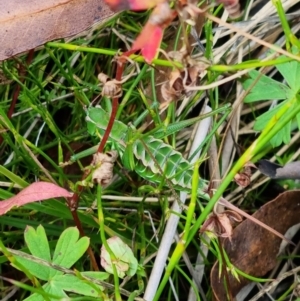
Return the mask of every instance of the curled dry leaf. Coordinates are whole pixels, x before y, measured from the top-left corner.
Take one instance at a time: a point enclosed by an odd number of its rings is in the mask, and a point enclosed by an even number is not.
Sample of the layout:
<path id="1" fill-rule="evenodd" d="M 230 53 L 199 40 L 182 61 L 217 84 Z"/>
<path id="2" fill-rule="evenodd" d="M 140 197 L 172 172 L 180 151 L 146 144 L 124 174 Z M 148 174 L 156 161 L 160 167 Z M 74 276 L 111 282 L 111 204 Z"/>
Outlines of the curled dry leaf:
<path id="1" fill-rule="evenodd" d="M 179 70 L 175 69 L 170 73 L 169 80 L 162 85 L 161 88 L 161 93 L 164 100 L 168 103 L 179 99 L 182 93 L 183 89 L 183 82 L 181 73 Z"/>
<path id="2" fill-rule="evenodd" d="M 246 219 L 234 229 L 231 241 L 225 239 L 224 248 L 228 256 L 231 263 L 246 274 L 256 277 L 262 277 L 278 263 L 277 257 L 282 239 L 248 219 Z M 288 191 L 280 195 L 274 200 L 269 202 L 256 211 L 252 216 L 279 232 L 283 234 L 292 226 L 299 223 L 300 209 L 300 191 Z M 227 300 L 226 295 L 226 291 L 224 287 L 224 279 L 219 279 L 219 267 L 217 262 L 211 272 L 211 283 L 215 299 L 222 301 Z M 232 295 L 235 297 L 242 287 L 246 285 L 249 281 L 241 276 L 238 282 L 232 275 L 229 275 L 230 286 Z"/>
<path id="3" fill-rule="evenodd" d="M 246 187 L 250 184 L 251 180 L 251 175 L 246 174 L 248 173 L 240 172 L 242 173 L 237 173 L 234 178 L 235 182 L 240 186 L 245 188 Z"/>
<path id="4" fill-rule="evenodd" d="M 254 168 L 256 168 L 257 167 L 253 164 L 249 162 L 244 166 L 244 170 L 243 171 L 236 174 L 234 178 L 235 182 L 240 186 L 242 187 L 246 187 L 250 184 L 251 180 L 251 174 L 252 176 L 251 167 Z"/>
<path id="5" fill-rule="evenodd" d="M 134 67 L 129 74 L 124 77 L 123 77 L 121 81 L 117 81 L 116 79 L 112 79 L 107 75 L 103 73 L 99 73 L 98 76 L 98 80 L 103 84 L 102 95 L 111 98 L 118 98 L 122 96 L 122 87 L 121 85 L 129 79 L 133 74 L 135 70 L 134 71 Z M 120 61 L 118 62 L 125 61 L 123 62 L 128 61 L 133 64 L 133 61 L 127 57 L 123 55 L 121 56 L 116 59 Z"/>
<path id="6" fill-rule="evenodd" d="M 233 211 L 229 210 L 227 210 L 222 213 L 218 214 L 216 213 L 212 213 L 204 223 L 200 230 L 201 233 L 206 232 L 209 236 L 209 232 L 213 234 L 213 236 L 220 237 L 229 238 L 229 240 L 231 240 L 233 227 L 233 223 L 240 222 L 242 221 L 242 217 L 237 213 Z"/>
<path id="7" fill-rule="evenodd" d="M 1 38 L 0 61 L 20 53 L 44 44 L 49 41 L 75 35 L 79 33 L 113 15 L 113 13 L 108 7 L 103 0 L 42 0 L 44 1 L 29 0 L 25 1 L 21 0 L 11 0 L 7 1 L 1 1 L 0 6 L 0 34 Z"/>
<path id="8" fill-rule="evenodd" d="M 92 180 L 103 186 L 108 185 L 110 182 L 113 176 L 113 167 L 116 160 L 119 154 L 115 151 L 111 151 L 104 154 L 105 153 L 98 153 L 94 154 L 93 159 L 92 165 L 96 167 L 92 175 Z"/>
<path id="9" fill-rule="evenodd" d="M 110 79 L 106 74 L 102 73 L 101 72 L 98 76 L 99 81 L 103 84 L 101 95 L 106 97 L 111 98 L 117 97 L 118 98 L 122 96 L 122 90 L 121 83 L 117 81 L 114 79 Z"/>
<path id="10" fill-rule="evenodd" d="M 47 199 L 60 197 L 64 197 L 68 198 L 72 196 L 72 193 L 61 187 L 55 184 L 46 182 L 35 182 L 24 189 L 16 195 L 6 200 L 0 202 L 0 215 L 2 215 L 14 207 L 19 207 L 28 203 L 45 200 Z"/>
<path id="11" fill-rule="evenodd" d="M 261 173 L 273 179 L 300 179 L 300 161 L 290 162 L 283 166 L 281 166 L 275 163 L 271 162 L 267 160 L 261 160 L 257 162 L 257 167 Z"/>
<path id="12" fill-rule="evenodd" d="M 197 85 L 200 78 L 203 73 L 209 65 L 209 63 L 205 61 L 197 61 L 192 59 L 183 52 L 177 51 L 173 51 L 168 53 L 168 57 L 173 58 L 181 63 L 186 66 L 183 70 L 176 69 L 171 71 L 169 76 L 169 80 L 161 86 L 161 93 L 163 98 L 166 102 L 166 104 L 162 104 L 162 106 L 165 106 L 172 101 L 178 100 L 182 95 L 188 96 L 190 92 L 189 88 Z"/>

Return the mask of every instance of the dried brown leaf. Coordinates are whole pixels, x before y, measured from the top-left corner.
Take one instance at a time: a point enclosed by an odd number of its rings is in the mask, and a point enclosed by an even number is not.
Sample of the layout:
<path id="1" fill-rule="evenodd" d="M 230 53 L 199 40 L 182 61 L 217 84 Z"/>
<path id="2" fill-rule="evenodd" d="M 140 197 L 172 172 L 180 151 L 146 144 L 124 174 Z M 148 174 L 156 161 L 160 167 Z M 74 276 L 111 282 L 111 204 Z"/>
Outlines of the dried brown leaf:
<path id="1" fill-rule="evenodd" d="M 251 177 L 248 175 L 244 173 L 239 173 L 235 175 L 234 179 L 237 184 L 242 187 L 246 187 L 250 184 L 251 180 Z"/>
<path id="2" fill-rule="evenodd" d="M 278 253 L 282 239 L 248 219 L 247 219 L 234 229 L 231 242 L 229 240 L 225 240 L 224 247 L 232 264 L 247 274 L 257 277 L 262 277 L 277 264 L 277 259 Z M 263 206 L 257 211 L 252 216 L 279 232 L 283 234 L 292 226 L 299 223 L 300 209 L 300 190 L 296 191 L 288 191 L 278 196 L 277 198 Z M 219 268 L 217 262 L 211 272 L 211 283 L 214 295 L 216 300 L 224 301 L 227 300 L 226 293 L 223 283 L 223 279 L 219 279 Z M 239 282 L 231 275 L 229 275 L 230 286 L 232 295 L 235 296 L 249 281 L 241 276 Z"/>
<path id="3" fill-rule="evenodd" d="M 233 227 L 233 222 L 240 222 L 242 221 L 242 217 L 237 213 L 233 211 L 229 210 L 228 210 L 221 213 L 212 213 L 204 223 L 200 230 L 201 233 L 206 232 L 211 232 L 214 236 L 219 237 L 223 237 L 225 238 L 228 237 L 230 241 L 231 239 Z"/>
<path id="4" fill-rule="evenodd" d="M 104 0 L 42 0 L 44 1 L 29 0 L 25 1 L 21 0 L 10 0 L 8 1 L 0 1 L 0 34 L 1 40 L 0 61 L 20 53 L 44 44 L 49 41 L 75 35 L 115 14 L 109 9 Z"/>
<path id="5" fill-rule="evenodd" d="M 236 174 L 234 178 L 235 182 L 240 186 L 243 187 L 247 187 L 251 182 L 251 177 L 252 173 L 251 171 L 251 167 L 255 167 L 256 168 L 252 163 L 248 163 L 244 166 L 244 170 L 241 172 Z"/>
<path id="6" fill-rule="evenodd" d="M 170 87 L 169 82 L 166 82 L 162 84 L 161 89 L 161 94 L 165 102 L 162 103 L 160 107 L 160 109 L 165 106 L 174 101 L 179 97 L 178 93 L 176 92 L 174 88 Z"/>
<path id="7" fill-rule="evenodd" d="M 162 85 L 161 88 L 161 94 L 164 100 L 168 103 L 179 99 L 183 90 L 183 87 L 182 76 L 179 70 L 175 69 L 170 73 L 169 80 Z M 164 102 L 163 105 L 165 105 Z"/>
<path id="8" fill-rule="evenodd" d="M 206 62 L 202 62 L 191 59 L 185 52 L 173 51 L 168 54 L 169 57 L 177 58 L 175 59 L 188 66 L 182 70 L 176 69 L 172 70 L 169 76 L 169 80 L 161 86 L 161 94 L 166 103 L 162 103 L 161 108 L 167 105 L 172 101 L 178 100 L 183 94 L 187 96 L 191 93 L 186 89 L 189 87 L 196 86 L 199 80 L 200 74 L 210 65 Z"/>

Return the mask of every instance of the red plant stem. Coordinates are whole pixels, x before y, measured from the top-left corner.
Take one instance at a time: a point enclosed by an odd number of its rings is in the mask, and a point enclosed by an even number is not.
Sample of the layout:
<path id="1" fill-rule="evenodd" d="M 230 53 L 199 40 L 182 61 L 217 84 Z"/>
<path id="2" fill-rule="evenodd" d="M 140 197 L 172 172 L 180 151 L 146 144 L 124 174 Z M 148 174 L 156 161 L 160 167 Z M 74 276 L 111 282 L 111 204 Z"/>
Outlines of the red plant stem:
<path id="1" fill-rule="evenodd" d="M 110 134 L 114 123 L 118 108 L 119 103 L 118 102 L 118 97 L 114 97 L 112 101 L 112 109 L 110 117 L 109 122 L 106 129 L 100 144 L 97 151 L 98 153 L 102 153 L 104 149 L 106 143 Z"/>
<path id="2" fill-rule="evenodd" d="M 103 152 L 104 147 L 107 141 L 113 125 L 117 111 L 118 107 L 118 99 L 116 96 L 112 101 L 112 111 L 108 125 L 100 144 L 98 150 L 98 152 Z M 82 192 L 83 188 L 80 184 L 78 187 L 78 191 L 74 193 L 74 194 L 68 201 L 68 205 L 71 210 L 71 212 L 76 211 L 78 206 L 79 194 Z M 125 60 L 119 61 L 118 62 L 118 63 L 116 75 L 116 80 L 120 81 L 122 76 L 124 65 Z M 85 173 L 82 178 L 83 181 L 88 175 L 88 173 Z"/>
<path id="3" fill-rule="evenodd" d="M 79 218 L 76 210 L 72 211 L 71 211 L 73 218 L 74 221 L 78 230 L 79 230 L 81 237 L 85 236 L 85 234 Z M 95 256 L 91 247 L 89 246 L 87 250 L 88 255 L 89 255 L 92 266 L 95 271 L 99 271 L 99 268 L 95 258 Z"/>
<path id="4" fill-rule="evenodd" d="M 111 132 L 114 123 L 118 108 L 119 103 L 118 102 L 118 97 L 114 97 L 112 100 L 112 111 L 110 117 L 109 122 L 106 129 L 100 144 L 97 151 L 98 153 L 102 153 L 104 149 L 106 143 Z M 121 81 L 122 76 L 124 68 L 125 59 L 122 59 L 123 56 L 127 57 L 135 51 L 131 50 L 127 52 L 126 52 L 121 56 L 117 62 L 116 81 Z"/>
<path id="5" fill-rule="evenodd" d="M 79 185 L 78 188 L 78 192 L 74 193 L 72 197 L 67 199 L 67 203 L 72 215 L 74 222 L 76 226 L 79 231 L 81 237 L 84 237 L 85 235 L 81 222 L 78 216 L 77 211 L 78 206 L 79 196 L 83 189 L 83 185 Z M 89 246 L 87 250 L 87 252 L 90 258 L 91 264 L 93 268 L 95 271 L 99 271 L 99 268 L 97 263 L 93 252 L 90 246 Z M 84 173 L 82 177 L 82 181 L 83 180 L 88 176 L 88 173 Z"/>
<path id="6" fill-rule="evenodd" d="M 75 224 L 79 231 L 81 236 L 85 236 L 85 234 L 80 220 L 77 213 L 78 203 L 80 194 L 83 190 L 83 186 L 79 185 L 78 187 L 78 191 L 74 193 L 72 197 L 68 199 L 67 203 L 72 215 Z M 99 152 L 103 152 L 104 148 L 109 136 L 114 123 L 114 122 L 118 108 L 118 97 L 114 97 L 112 101 L 112 110 L 109 122 L 106 130 L 97 151 Z M 127 61 L 121 58 L 120 59 L 117 64 L 116 80 L 120 82 L 124 67 L 124 62 Z M 93 252 L 90 246 L 87 251 L 90 257 L 91 263 L 95 271 L 99 271 L 99 269 Z M 88 175 L 88 173 L 84 173 L 81 180 L 84 180 Z M 126 53 L 127 56 L 131 54 Z"/>

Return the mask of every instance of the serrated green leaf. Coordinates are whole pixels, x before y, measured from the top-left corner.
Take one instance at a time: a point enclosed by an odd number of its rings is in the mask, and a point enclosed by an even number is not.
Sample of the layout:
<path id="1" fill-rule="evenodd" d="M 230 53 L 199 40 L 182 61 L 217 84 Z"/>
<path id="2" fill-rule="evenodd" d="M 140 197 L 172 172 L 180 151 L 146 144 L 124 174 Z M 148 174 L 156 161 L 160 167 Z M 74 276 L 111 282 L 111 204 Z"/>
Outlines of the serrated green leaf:
<path id="1" fill-rule="evenodd" d="M 67 291 L 79 294 L 86 296 L 97 297 L 100 295 L 95 288 L 96 286 L 99 290 L 99 292 L 104 289 L 100 286 L 95 284 L 89 285 L 87 280 L 80 279 L 73 275 L 55 275 L 51 281 L 43 286 L 45 292 L 52 294 L 59 297 L 67 297 L 65 291 Z M 103 272 L 83 272 L 82 275 L 91 277 L 100 280 L 104 280 L 108 278 L 110 274 Z M 42 296 L 35 293 L 23 301 L 42 301 L 44 300 Z M 51 301 L 57 300 L 58 299 L 50 298 Z"/>
<path id="2" fill-rule="evenodd" d="M 274 147 L 276 147 L 282 144 L 283 141 L 286 144 L 290 142 L 291 136 L 291 126 L 292 122 L 291 121 L 285 125 L 270 141 L 271 145 Z M 258 117 L 254 125 L 253 129 L 257 131 L 259 131 L 263 130 L 269 121 L 286 102 L 287 101 L 284 101 L 271 110 L 270 110 L 263 114 Z M 287 114 L 290 110 L 294 110 L 292 106 L 287 112 Z"/>
<path id="3" fill-rule="evenodd" d="M 256 119 L 255 124 L 253 128 L 256 131 L 260 131 L 264 129 L 266 125 L 269 121 L 279 110 L 284 104 L 286 102 L 282 102 L 274 108 L 268 111 L 261 115 Z"/>
<path id="4" fill-rule="evenodd" d="M 243 87 L 245 90 L 251 86 L 255 80 L 259 77 L 257 82 L 251 90 L 244 100 L 247 104 L 248 103 L 254 102 L 262 100 L 277 100 L 286 99 L 290 97 L 291 93 L 290 88 L 285 85 L 266 76 L 262 74 L 255 70 L 249 72 L 250 78 L 243 82 Z"/>
<path id="5" fill-rule="evenodd" d="M 276 67 L 282 75 L 290 87 L 294 94 L 298 93 L 298 92 L 300 88 L 300 63 L 296 61 L 292 61 L 286 63 L 277 65 Z"/>
<path id="6" fill-rule="evenodd" d="M 51 260 L 50 250 L 48 240 L 44 229 L 42 225 L 39 225 L 36 230 L 32 227 L 31 226 L 27 226 L 24 233 L 24 238 L 27 245 L 32 255 L 50 262 Z"/>
<path id="7" fill-rule="evenodd" d="M 59 275 L 61 276 L 56 276 L 52 279 L 51 284 L 57 288 L 66 291 L 76 293 L 81 295 L 94 297 L 98 297 L 100 296 L 100 292 L 104 289 L 99 286 L 94 284 L 91 284 L 93 285 L 88 284 L 88 281 L 80 279 L 73 275 Z"/>
<path id="8" fill-rule="evenodd" d="M 58 284 L 58 282 L 54 280 L 56 276 L 57 277 L 58 277 L 61 275 L 55 275 L 52 280 L 47 283 L 43 286 L 45 292 L 46 292 L 57 297 L 68 297 L 67 295 L 61 288 Z M 50 298 L 51 301 L 53 300 L 54 301 L 56 300 L 57 301 L 57 298 Z"/>
<path id="9" fill-rule="evenodd" d="M 36 230 L 32 226 L 27 226 L 24 233 L 24 238 L 29 250 L 33 256 L 43 259 L 49 262 L 51 262 L 50 248 L 46 234 L 44 229 L 42 225 L 39 225 Z M 23 264 L 34 276 L 40 278 L 38 279 L 46 280 L 50 279 L 52 276 L 56 274 L 56 270 L 50 268 L 25 259 L 20 259 L 19 257 L 19 262 Z"/>
<path id="10" fill-rule="evenodd" d="M 22 301 L 44 301 L 44 300 L 43 296 L 36 293 L 33 294 L 27 298 Z"/>
<path id="11" fill-rule="evenodd" d="M 14 256 L 17 258 L 18 262 L 22 264 L 25 268 L 29 270 L 32 275 L 42 280 L 48 281 L 52 276 L 53 275 L 62 273 L 56 270 L 49 267 L 47 267 L 41 264 L 39 264 L 30 260 L 23 258 L 19 256 Z"/>
<path id="12" fill-rule="evenodd" d="M 264 129 L 269 121 L 279 110 L 286 102 L 286 100 L 278 105 L 274 108 L 266 112 L 258 117 L 254 125 L 253 129 L 257 131 L 260 131 Z M 290 122 L 277 133 L 270 141 L 271 145 L 274 147 L 276 147 L 282 144 L 282 142 L 287 143 L 290 141 L 290 134 L 291 122 Z M 291 110 L 292 108 L 288 109 Z"/>
<path id="13" fill-rule="evenodd" d="M 111 275 L 106 272 L 100 272 L 89 271 L 85 272 L 81 272 L 81 275 L 84 276 L 90 277 L 95 279 L 98 280 L 105 281 L 103 280 L 109 279 L 107 278 Z"/>
<path id="14" fill-rule="evenodd" d="M 281 130 L 279 130 L 277 134 L 270 140 L 270 145 L 271 143 L 272 147 L 276 147 L 281 145 L 284 139 L 285 131 L 283 127 Z"/>
<path id="15" fill-rule="evenodd" d="M 285 79 L 289 87 L 264 75 L 260 75 L 260 73 L 256 71 L 249 72 L 250 78 L 243 83 L 244 90 L 249 87 L 257 80 L 257 82 L 245 99 L 245 102 L 254 102 L 254 101 L 271 99 L 276 100 L 282 99 L 285 101 L 282 102 L 273 109 L 259 116 L 255 122 L 254 129 L 260 131 L 265 128 L 271 118 L 276 114 L 280 107 L 286 103 L 286 101 L 292 101 L 295 97 L 299 100 L 300 84 L 300 62 L 292 61 L 276 66 L 276 67 Z M 283 141 L 286 145 L 290 141 L 291 137 L 290 133 L 291 131 L 291 122 L 289 122 L 269 141 L 273 147 L 279 146 Z M 298 114 L 297 119 L 299 130 L 300 128 L 300 114 Z M 295 105 L 289 109 L 290 110 L 295 110 Z"/>
<path id="16" fill-rule="evenodd" d="M 50 301 L 54 301 L 61 300 L 60 298 L 66 298 L 68 297 L 63 290 L 62 290 L 54 285 L 50 286 L 52 285 L 49 283 L 45 283 L 47 284 L 43 285 L 43 288 L 45 292 L 57 297 L 58 298 L 53 298 L 49 297 Z M 43 301 L 45 300 L 42 295 L 35 293 L 28 297 L 29 298 L 24 299 L 24 301 Z"/>
<path id="17" fill-rule="evenodd" d="M 69 268 L 84 254 L 87 249 L 89 245 L 89 238 L 85 237 L 79 238 L 79 232 L 76 227 L 72 227 L 65 230 L 61 235 L 57 243 L 53 257 L 53 263 L 64 267 Z"/>
<path id="18" fill-rule="evenodd" d="M 283 128 L 283 142 L 284 144 L 288 144 L 290 142 L 291 138 L 291 127 L 292 123 L 290 120 Z"/>

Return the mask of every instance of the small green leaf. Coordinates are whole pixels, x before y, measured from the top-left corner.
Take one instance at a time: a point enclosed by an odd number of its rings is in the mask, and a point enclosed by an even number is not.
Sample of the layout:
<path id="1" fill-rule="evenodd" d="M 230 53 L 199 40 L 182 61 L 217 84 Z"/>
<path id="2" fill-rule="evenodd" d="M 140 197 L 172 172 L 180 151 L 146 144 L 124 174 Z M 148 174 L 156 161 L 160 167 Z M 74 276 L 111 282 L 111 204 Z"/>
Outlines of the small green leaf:
<path id="1" fill-rule="evenodd" d="M 45 292 L 54 296 L 56 296 L 56 298 L 53 298 L 49 297 L 49 300 L 53 301 L 62 300 L 61 298 L 65 298 L 68 297 L 63 290 L 62 290 L 54 285 L 51 286 L 51 283 L 46 283 L 43 287 L 44 292 Z M 45 300 L 42 295 L 35 293 L 28 297 L 29 298 L 24 299 L 24 301 L 43 301 Z"/>
<path id="2" fill-rule="evenodd" d="M 96 279 L 96 280 L 100 280 L 102 281 L 107 280 L 110 275 L 109 274 L 105 272 L 100 272 L 89 271 L 85 272 L 81 272 L 81 275 L 84 276 L 90 277 Z"/>
<path id="3" fill-rule="evenodd" d="M 255 124 L 253 128 L 256 131 L 260 131 L 264 129 L 266 125 L 273 116 L 277 113 L 284 103 L 283 101 L 282 103 L 278 105 L 274 108 L 268 111 L 261 115 L 256 119 Z"/>
<path id="4" fill-rule="evenodd" d="M 298 92 L 300 88 L 300 63 L 296 61 L 293 61 L 277 65 L 276 67 L 282 75 L 290 87 L 292 89 L 294 94 L 298 93 Z"/>
<path id="5" fill-rule="evenodd" d="M 108 238 L 107 242 L 111 250 L 114 254 L 117 259 L 116 262 L 113 262 L 117 270 L 118 276 L 124 279 L 125 275 L 132 276 L 136 274 L 138 266 L 138 263 L 131 249 L 118 237 L 113 237 L 109 239 Z M 113 274 L 112 263 L 111 259 L 109 254 L 103 245 L 101 249 L 101 264 L 104 269 L 109 273 Z"/>
<path id="6" fill-rule="evenodd" d="M 90 285 L 87 280 L 84 280 L 80 279 L 73 275 L 57 275 L 59 276 L 55 276 L 51 282 L 51 284 L 57 288 L 62 290 L 79 294 L 86 296 L 97 297 L 101 296 L 100 295 L 100 291 L 104 289 L 99 286 L 94 284 Z"/>
<path id="7" fill-rule="evenodd" d="M 290 142 L 291 138 L 291 128 L 292 122 L 290 121 L 283 127 L 282 131 L 283 129 L 283 142 L 284 144 L 288 144 Z"/>
<path id="8" fill-rule="evenodd" d="M 85 296 L 98 297 L 101 295 L 98 293 L 104 289 L 100 286 L 95 284 L 89 284 L 88 280 L 80 279 L 73 275 L 55 275 L 51 281 L 43 286 L 45 292 L 52 294 L 58 297 L 67 297 L 65 291 L 71 292 L 83 295 Z M 84 272 L 80 275 L 87 276 L 100 280 L 106 280 L 109 276 L 109 274 L 104 272 Z M 35 293 L 23 301 L 42 301 L 44 300 L 42 296 Z M 58 299 L 50 298 L 50 300 L 56 300 Z"/>
<path id="9" fill-rule="evenodd" d="M 38 263 L 32 261 L 28 259 L 23 258 L 19 256 L 14 256 L 17 258 L 18 262 L 22 264 L 27 270 L 29 270 L 32 275 L 42 280 L 48 281 L 52 276 L 62 272 L 56 271 L 56 270 Z"/>
<path id="10" fill-rule="evenodd" d="M 29 249 L 32 255 L 39 258 L 43 259 L 51 263 L 51 258 L 49 245 L 47 237 L 44 229 L 42 225 L 39 225 L 36 230 L 32 226 L 27 226 L 24 233 L 24 238 Z M 50 268 L 27 259 L 17 256 L 16 256 L 19 262 L 30 271 L 31 274 L 40 279 L 45 280 L 49 280 L 55 273 L 56 275 L 56 270 Z"/>
<path id="11" fill-rule="evenodd" d="M 291 92 L 289 87 L 262 74 L 255 70 L 249 72 L 250 78 L 243 83 L 243 87 L 245 90 L 251 86 L 256 79 L 257 81 L 249 93 L 244 100 L 247 104 L 248 103 L 254 102 L 262 100 L 271 100 L 269 99 L 275 100 L 286 99 L 290 97 Z M 257 80 L 258 76 L 260 78 Z"/>
<path id="12" fill-rule="evenodd" d="M 272 147 L 276 147 L 281 145 L 284 140 L 285 131 L 283 127 L 281 130 L 279 130 L 277 134 L 270 140 L 270 145 L 271 143 Z"/>
<path id="13" fill-rule="evenodd" d="M 36 230 L 33 227 L 29 226 L 26 227 L 24 234 L 25 241 L 32 255 L 40 258 L 50 262 L 51 260 L 50 250 L 48 240 L 44 229 L 42 225 L 39 225 Z"/>
<path id="14" fill-rule="evenodd" d="M 43 296 L 35 293 L 33 294 L 27 298 L 22 301 L 44 301 L 44 300 Z"/>
<path id="15" fill-rule="evenodd" d="M 89 245 L 89 238 L 85 237 L 79 238 L 79 232 L 76 227 L 72 227 L 65 230 L 61 235 L 57 243 L 55 251 L 53 257 L 53 263 L 64 267 L 69 268 L 84 254 L 87 249 Z"/>
<path id="16" fill-rule="evenodd" d="M 284 101 L 272 109 L 258 117 L 254 126 L 254 130 L 262 131 L 277 112 L 287 102 L 295 100 L 295 97 L 299 102 L 300 83 L 299 79 L 300 75 L 300 62 L 292 61 L 276 66 L 276 67 L 289 85 L 289 87 L 264 75 L 260 75 L 260 73 L 256 71 L 249 72 L 250 78 L 246 80 L 243 84 L 244 89 L 246 89 L 254 84 L 254 85 L 249 94 L 245 99 L 245 102 L 252 102 L 260 100 L 276 100 L 283 99 Z M 273 147 L 279 146 L 283 141 L 286 145 L 291 140 L 291 120 L 269 141 Z M 294 104 L 286 113 L 291 112 L 290 110 L 295 110 L 295 105 L 298 106 L 298 104 Z M 300 128 L 300 114 L 298 114 L 297 119 L 299 130 Z M 273 119 L 274 125 L 278 120 Z"/>
<path id="17" fill-rule="evenodd" d="M 63 298 L 68 297 L 66 293 L 62 290 L 60 285 L 59 285 L 57 281 L 55 281 L 55 278 L 61 276 L 59 275 L 55 275 L 52 280 L 47 283 L 43 286 L 45 292 L 46 292 L 57 297 L 61 297 L 60 298 L 65 297 Z M 58 298 L 52 298 L 50 299 L 54 301 L 58 299 Z"/>
<path id="18" fill-rule="evenodd" d="M 283 143 L 288 144 L 291 138 L 290 135 L 291 122 L 290 122 L 280 130 L 277 133 L 270 141 L 270 144 L 274 147 L 280 146 Z M 264 119 L 260 119 L 258 123 L 256 124 L 256 122 L 254 126 L 257 131 L 258 127 L 255 126 L 258 124 L 259 126 L 263 128 L 267 125 L 268 119 L 266 118 Z M 259 117 L 266 117 L 264 114 Z M 269 113 L 268 111 L 267 113 Z"/>
<path id="19" fill-rule="evenodd" d="M 270 120 L 279 110 L 286 102 L 286 100 L 278 105 L 274 108 L 259 116 L 256 121 L 253 129 L 257 131 L 262 131 Z M 286 126 L 279 131 L 270 141 L 271 145 L 274 147 L 276 147 L 282 144 L 282 142 L 287 143 L 290 141 L 290 136 L 291 122 L 289 122 Z M 291 110 L 292 108 L 288 109 Z"/>

